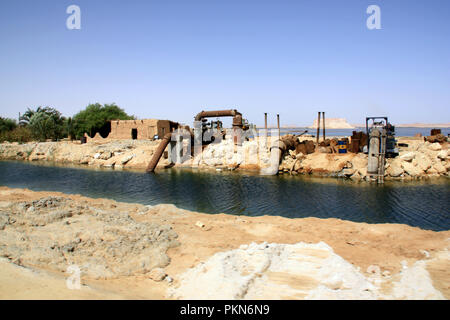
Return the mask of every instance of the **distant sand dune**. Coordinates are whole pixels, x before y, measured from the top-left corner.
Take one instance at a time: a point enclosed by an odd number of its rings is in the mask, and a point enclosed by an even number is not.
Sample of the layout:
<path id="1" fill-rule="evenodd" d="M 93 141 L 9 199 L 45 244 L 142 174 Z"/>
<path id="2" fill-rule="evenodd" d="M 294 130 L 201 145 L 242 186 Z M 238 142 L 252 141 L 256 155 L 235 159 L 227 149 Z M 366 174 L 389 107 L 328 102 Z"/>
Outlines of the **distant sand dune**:
<path id="1" fill-rule="evenodd" d="M 329 129 L 351 129 L 355 128 L 355 127 L 349 124 L 346 119 L 342 118 L 325 118 L 325 127 Z M 317 119 L 315 119 L 312 126 L 307 127 L 309 128 L 317 128 Z M 322 118 L 320 123 L 321 129 L 323 125 L 323 120 Z"/>

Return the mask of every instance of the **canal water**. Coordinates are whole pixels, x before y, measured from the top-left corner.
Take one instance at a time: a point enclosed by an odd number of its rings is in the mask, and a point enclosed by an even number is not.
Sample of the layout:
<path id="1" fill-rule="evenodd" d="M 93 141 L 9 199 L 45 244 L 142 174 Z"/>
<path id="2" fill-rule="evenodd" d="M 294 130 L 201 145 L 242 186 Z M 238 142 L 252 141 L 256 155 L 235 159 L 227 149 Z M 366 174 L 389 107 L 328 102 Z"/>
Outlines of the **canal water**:
<path id="1" fill-rule="evenodd" d="M 0 161 L 0 185 L 35 190 L 57 191 L 96 198 L 101 197 L 127 202 L 134 202 L 149 205 L 164 203 L 170 203 L 182 208 L 211 214 L 220 213 L 251 216 L 274 215 L 292 218 L 308 217 L 329 218 L 338 218 L 357 222 L 378 223 L 400 223 L 436 231 L 450 230 L 450 179 L 446 178 L 422 182 L 387 182 L 382 186 L 366 183 L 358 183 L 346 180 L 331 178 L 315 178 L 300 176 L 263 176 L 231 172 L 208 172 L 185 169 L 176 169 L 165 170 L 152 174 L 134 171 L 117 171 L 110 169 L 99 170 L 11 161 Z"/>

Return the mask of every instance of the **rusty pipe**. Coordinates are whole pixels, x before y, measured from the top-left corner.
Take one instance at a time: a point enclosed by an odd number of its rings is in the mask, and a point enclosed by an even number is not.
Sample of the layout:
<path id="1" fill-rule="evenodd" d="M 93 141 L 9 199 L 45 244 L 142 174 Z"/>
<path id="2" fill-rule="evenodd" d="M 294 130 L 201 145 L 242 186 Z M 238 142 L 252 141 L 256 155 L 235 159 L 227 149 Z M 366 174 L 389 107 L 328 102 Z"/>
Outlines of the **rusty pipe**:
<path id="1" fill-rule="evenodd" d="M 216 117 L 232 116 L 234 117 L 239 115 L 242 116 L 241 112 L 240 114 L 236 109 L 229 109 L 231 110 L 227 110 L 207 111 L 202 111 L 195 116 L 195 121 L 201 121 L 203 118 Z"/>
<path id="2" fill-rule="evenodd" d="M 319 144 L 320 130 L 321 113 L 322 112 L 318 112 L 317 128 L 317 134 L 316 141 L 317 145 Z"/>
<path id="3" fill-rule="evenodd" d="M 323 141 L 327 140 L 326 139 L 325 128 L 325 112 L 322 112 L 323 124 Z"/>
<path id="4" fill-rule="evenodd" d="M 147 167 L 146 172 L 154 172 L 155 169 L 164 151 L 171 140 L 171 133 L 167 133 L 163 138 L 162 140 L 155 151 L 151 160 Z"/>

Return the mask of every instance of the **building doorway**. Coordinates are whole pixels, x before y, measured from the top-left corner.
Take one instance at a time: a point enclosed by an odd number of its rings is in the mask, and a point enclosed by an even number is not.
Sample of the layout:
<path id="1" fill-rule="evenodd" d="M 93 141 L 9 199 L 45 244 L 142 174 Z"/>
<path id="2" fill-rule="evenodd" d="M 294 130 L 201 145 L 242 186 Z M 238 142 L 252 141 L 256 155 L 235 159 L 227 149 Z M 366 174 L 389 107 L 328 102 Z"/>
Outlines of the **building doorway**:
<path id="1" fill-rule="evenodd" d="M 133 141 L 134 140 L 136 140 L 138 135 L 138 132 L 136 128 L 134 128 L 135 129 L 132 129 L 131 133 Z"/>

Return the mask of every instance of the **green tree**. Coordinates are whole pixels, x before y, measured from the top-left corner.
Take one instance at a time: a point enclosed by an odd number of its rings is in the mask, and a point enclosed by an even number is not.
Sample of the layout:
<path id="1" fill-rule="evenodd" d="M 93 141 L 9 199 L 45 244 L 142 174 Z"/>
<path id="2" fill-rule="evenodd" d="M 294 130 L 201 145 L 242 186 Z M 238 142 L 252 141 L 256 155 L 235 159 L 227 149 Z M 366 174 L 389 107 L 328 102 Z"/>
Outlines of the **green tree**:
<path id="1" fill-rule="evenodd" d="M 80 139 L 86 132 L 92 137 L 98 132 L 104 131 L 110 125 L 108 121 L 115 120 L 130 120 L 135 119 L 134 116 L 130 116 L 122 109 L 114 103 L 102 105 L 98 103 L 88 105 L 84 110 L 77 113 L 72 119 L 72 126 L 77 139 Z"/>
<path id="2" fill-rule="evenodd" d="M 31 131 L 28 127 L 22 126 L 20 126 L 10 131 L 2 132 L 0 132 L 0 142 L 6 141 L 11 142 L 16 142 L 23 143 L 28 142 L 32 140 L 32 136 Z"/>
<path id="3" fill-rule="evenodd" d="M 39 112 L 43 110 L 44 109 L 40 106 L 35 109 L 37 110 L 30 109 L 32 108 L 27 108 L 27 110 L 24 114 L 20 116 L 19 121 L 19 125 L 22 126 L 27 126 L 29 123 L 32 116 L 37 112 Z"/>
<path id="4" fill-rule="evenodd" d="M 13 119 L 0 117 L 0 133 L 11 131 L 17 127 L 17 123 L 16 120 Z"/>
<path id="5" fill-rule="evenodd" d="M 62 138 L 64 133 L 64 124 L 65 118 L 61 116 L 61 113 L 55 109 L 50 107 L 40 107 L 34 112 L 28 108 L 29 113 L 26 120 L 34 138 L 39 140 L 44 141 L 48 139 L 56 140 Z"/>

